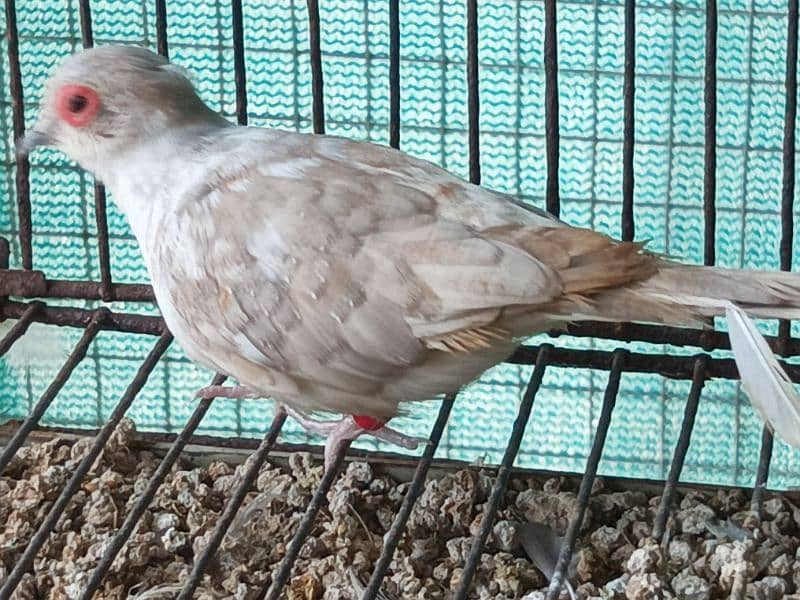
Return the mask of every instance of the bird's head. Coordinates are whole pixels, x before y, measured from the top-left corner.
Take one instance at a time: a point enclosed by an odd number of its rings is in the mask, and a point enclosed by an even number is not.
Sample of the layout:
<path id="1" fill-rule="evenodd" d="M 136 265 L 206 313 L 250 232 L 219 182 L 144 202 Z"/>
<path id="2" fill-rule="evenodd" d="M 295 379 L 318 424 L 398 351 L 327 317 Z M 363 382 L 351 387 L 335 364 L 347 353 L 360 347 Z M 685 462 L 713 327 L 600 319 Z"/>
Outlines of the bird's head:
<path id="1" fill-rule="evenodd" d="M 26 136 L 17 142 L 17 152 L 24 155 L 37 146 L 51 146 L 59 149 L 86 168 L 97 172 L 104 157 L 123 155 L 127 151 L 182 126 L 205 122 L 217 122 L 221 119 L 204 104 L 181 69 L 169 63 L 165 58 L 139 47 L 114 45 L 94 48 L 70 56 L 58 66 L 47 81 L 36 123 Z"/>

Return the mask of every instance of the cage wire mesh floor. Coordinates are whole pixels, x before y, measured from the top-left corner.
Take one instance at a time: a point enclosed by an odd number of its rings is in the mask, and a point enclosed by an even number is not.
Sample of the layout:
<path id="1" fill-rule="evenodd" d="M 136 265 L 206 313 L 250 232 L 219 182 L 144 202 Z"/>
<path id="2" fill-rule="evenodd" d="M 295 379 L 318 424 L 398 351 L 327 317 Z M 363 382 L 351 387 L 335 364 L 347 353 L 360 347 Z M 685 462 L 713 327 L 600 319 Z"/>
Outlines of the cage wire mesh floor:
<path id="1" fill-rule="evenodd" d="M 9 421 L 27 418 L 0 457 L 3 468 L 35 425 L 101 430 L 96 452 L 125 413 L 141 431 L 182 433 L 168 455 L 173 461 L 190 435 L 266 439 L 259 452 L 265 455 L 278 435 L 287 443 L 314 442 L 265 402 L 217 400 L 198 404 L 192 394 L 213 376 L 191 365 L 162 331 L 135 241 L 121 215 L 90 178 L 55 152 L 38 152 L 31 163 L 14 157 L 13 142 L 35 110 L 46 76 L 63 56 L 83 46 L 114 42 L 147 45 L 189 69 L 204 99 L 228 118 L 257 125 L 328 133 L 392 144 L 461 175 L 558 213 L 569 223 L 650 241 L 650 248 L 690 262 L 754 268 L 789 268 L 799 251 L 793 246 L 797 20 L 797 2 L 702 2 L 466 1 L 421 3 L 371 0 L 252 2 L 83 1 L 60 4 L 6 0 L 1 117 L 4 169 L 0 210 L 0 264 L 7 257 L 10 270 L 0 272 L 0 317 L 0 415 Z M 594 471 L 613 476 L 668 480 L 660 513 L 665 518 L 675 480 L 750 487 L 756 480 L 782 490 L 800 483 L 799 454 L 766 435 L 738 385 L 724 333 L 598 324 L 575 327 L 555 340 L 543 335 L 453 399 L 416 405 L 397 425 L 405 432 L 437 439 L 419 462 L 417 492 L 434 453 L 438 457 L 588 474 L 579 504 L 586 507 Z M 795 326 L 762 324 L 786 356 L 800 354 Z M 11 579 L 21 577 L 56 522 L 45 521 Z M 309 528 L 333 475 L 324 475 L 303 523 Z M 408 516 L 401 507 L 395 524 L 402 529 Z M 371 441 L 359 441 L 360 448 L 387 449 Z M 68 485 L 78 486 L 92 462 Z M 578 518 L 566 532 L 575 542 Z"/>

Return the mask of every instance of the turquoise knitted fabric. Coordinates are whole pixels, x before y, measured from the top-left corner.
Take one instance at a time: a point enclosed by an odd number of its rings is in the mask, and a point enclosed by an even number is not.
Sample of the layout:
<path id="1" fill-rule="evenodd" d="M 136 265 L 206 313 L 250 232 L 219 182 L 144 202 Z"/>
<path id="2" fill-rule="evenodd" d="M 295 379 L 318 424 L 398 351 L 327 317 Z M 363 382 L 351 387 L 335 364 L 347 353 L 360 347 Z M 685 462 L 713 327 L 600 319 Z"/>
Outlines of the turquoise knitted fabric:
<path id="1" fill-rule="evenodd" d="M 719 7 L 719 81 L 717 258 L 722 265 L 777 269 L 782 167 L 786 6 L 775 0 L 721 0 Z M 692 263 L 702 262 L 704 2 L 647 0 L 637 6 L 635 194 L 636 238 L 650 240 L 650 247 Z M 562 217 L 569 223 L 620 235 L 622 160 L 623 8 L 621 2 L 558 1 Z M 542 207 L 545 183 L 543 4 L 539 0 L 482 0 L 479 6 L 482 183 Z M 415 2 L 401 1 L 401 146 L 406 152 L 435 162 L 460 175 L 467 176 L 465 6 L 461 0 Z M 389 4 L 383 0 L 324 0 L 320 2 L 327 133 L 387 143 L 389 110 Z M 311 131 L 311 97 L 307 9 L 303 0 L 244 1 L 249 113 L 250 124 Z M 57 152 L 39 151 L 34 155 L 31 176 L 34 231 L 34 266 L 53 278 L 99 279 L 92 180 Z M 690 382 L 625 373 L 601 465 L 601 473 L 628 477 L 665 478 L 680 426 Z M 537 397 L 517 465 L 578 472 L 583 469 L 597 422 L 608 372 L 549 368 Z M 704 389 L 683 480 L 747 485 L 753 481 L 762 427 L 735 381 L 712 381 Z M 231 119 L 235 104 L 230 8 L 226 2 L 168 1 L 170 58 L 188 69 L 205 101 Z M 442 457 L 499 462 L 532 368 L 500 364 L 460 395 L 437 455 Z M 109 414 L 156 339 L 103 331 L 43 419 L 46 424 L 93 428 Z M 46 75 L 61 58 L 81 47 L 77 4 L 17 0 L 26 118 L 31 123 Z M 38 325 L 0 365 L 0 414 L 3 419 L 23 417 L 48 385 L 82 332 Z M 129 412 L 141 430 L 179 431 L 195 404 L 192 392 L 209 382 L 212 374 L 190 364 L 175 346 L 160 363 Z M 137 0 L 93 1 L 94 41 L 155 46 L 154 2 Z M 0 180 L 0 234 L 12 240 L 12 266 L 19 265 L 8 61 L 0 60 L 0 140 L 4 172 Z M 269 402 L 217 400 L 199 432 L 223 436 L 261 436 L 270 422 L 273 406 Z M 130 229 L 112 203 L 109 208 L 113 278 L 119 282 L 145 282 L 146 274 Z M 800 456 L 778 442 L 769 485 L 786 488 L 800 482 Z M 410 434 L 427 435 L 439 405 L 433 402 L 414 406 L 395 425 Z M 611 349 L 621 344 L 600 340 L 560 338 L 553 343 L 569 347 Z M 684 353 L 697 350 L 629 343 L 634 351 Z M 283 439 L 294 443 L 313 439 L 288 422 Z M 115 309 L 142 312 L 149 307 L 124 303 Z M 378 444 L 364 439 L 358 446 L 377 449 Z M 90 308 L 97 303 L 62 301 Z"/>

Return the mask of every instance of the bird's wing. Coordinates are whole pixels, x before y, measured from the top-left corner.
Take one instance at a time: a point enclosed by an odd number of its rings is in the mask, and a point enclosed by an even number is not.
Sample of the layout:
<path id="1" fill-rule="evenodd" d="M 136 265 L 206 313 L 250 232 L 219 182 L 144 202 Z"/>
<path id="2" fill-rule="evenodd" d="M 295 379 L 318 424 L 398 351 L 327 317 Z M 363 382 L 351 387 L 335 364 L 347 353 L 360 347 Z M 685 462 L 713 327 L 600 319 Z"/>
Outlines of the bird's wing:
<path id="1" fill-rule="evenodd" d="M 490 328 L 505 307 L 549 301 L 561 293 L 561 281 L 553 269 L 507 239 L 483 235 L 479 231 L 522 219 L 553 225 L 551 219 L 507 202 L 501 197 L 466 184 L 430 164 L 384 148 L 331 139 L 305 137 L 305 143 L 280 152 L 275 142 L 259 161 L 214 177 L 213 186 L 206 181 L 178 217 L 185 224 L 214 223 L 200 244 L 209 250 L 198 262 L 199 273 L 187 273 L 187 280 L 214 282 L 206 293 L 209 311 L 217 311 L 221 320 L 220 330 L 246 358 L 300 378 L 311 378 L 347 392 L 372 393 L 409 367 L 419 363 L 431 348 L 469 350 L 485 346 L 499 333 Z M 198 294 L 188 285 L 173 303 L 196 305 Z"/>

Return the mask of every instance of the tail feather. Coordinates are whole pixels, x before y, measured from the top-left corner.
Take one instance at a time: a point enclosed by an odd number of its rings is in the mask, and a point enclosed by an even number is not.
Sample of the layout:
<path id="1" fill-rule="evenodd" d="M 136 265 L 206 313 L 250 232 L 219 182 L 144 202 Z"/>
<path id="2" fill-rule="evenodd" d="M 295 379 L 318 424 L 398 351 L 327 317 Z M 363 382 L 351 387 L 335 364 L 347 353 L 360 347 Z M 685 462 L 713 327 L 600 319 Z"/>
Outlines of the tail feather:
<path id="1" fill-rule="evenodd" d="M 608 290 L 592 299 L 592 306 L 585 318 L 608 320 L 621 320 L 682 325 L 695 325 L 703 323 L 704 318 L 724 315 L 728 324 L 731 345 L 743 386 L 754 407 L 768 427 L 791 446 L 800 447 L 800 395 L 750 317 L 800 319 L 800 275 L 786 272 L 761 272 L 705 267 L 691 267 L 665 262 L 653 276 L 625 287 Z"/>
<path id="2" fill-rule="evenodd" d="M 732 304 L 726 310 L 726 317 L 729 327 L 729 336 L 742 383 L 754 407 L 768 427 L 787 443 L 800 448 L 800 397 L 788 376 L 776 359 L 763 337 L 749 318 L 741 309 Z"/>

